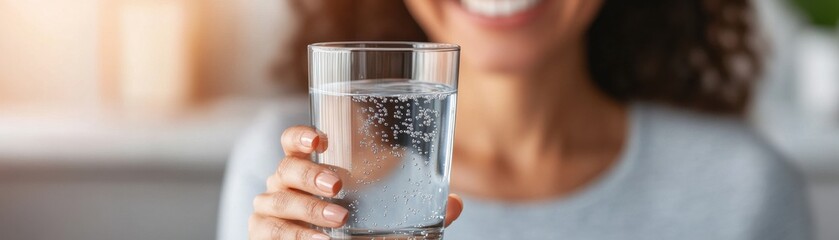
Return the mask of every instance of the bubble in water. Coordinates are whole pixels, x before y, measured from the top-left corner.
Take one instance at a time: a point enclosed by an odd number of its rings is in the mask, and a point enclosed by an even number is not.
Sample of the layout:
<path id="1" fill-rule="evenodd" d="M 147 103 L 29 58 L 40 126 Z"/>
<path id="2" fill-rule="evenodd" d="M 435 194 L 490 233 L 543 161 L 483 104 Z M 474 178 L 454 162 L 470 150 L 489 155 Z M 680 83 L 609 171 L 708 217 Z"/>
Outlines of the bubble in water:
<path id="1" fill-rule="evenodd" d="M 447 177 L 438 170 L 447 167 L 440 161 L 445 161 L 445 148 L 437 148 L 447 142 L 441 141 L 441 134 L 451 134 L 445 113 L 452 111 L 453 104 L 450 92 L 432 90 L 424 93 L 422 89 L 432 89 L 431 85 L 412 85 L 421 92 L 386 92 L 401 88 L 394 85 L 384 89 L 379 85 L 354 84 L 349 86 L 353 95 L 332 95 L 321 97 L 314 93 L 313 104 L 317 127 L 330 135 L 330 142 L 335 141 L 339 147 L 342 143 L 354 143 L 348 150 L 340 150 L 342 154 L 352 154 L 353 164 L 344 167 L 350 171 L 350 176 L 357 185 L 345 184 L 342 196 L 336 203 L 349 207 L 352 221 L 345 227 L 363 229 L 378 228 L 400 228 L 411 227 L 422 228 L 442 223 L 443 215 L 439 205 L 445 202 L 447 189 Z M 352 98 L 349 106 L 338 101 L 318 101 L 317 98 Z M 350 122 L 330 125 L 337 120 Z M 315 154 L 319 161 L 326 154 Z M 348 111 L 341 111 L 346 106 L 353 107 Z M 408 163 L 413 161 L 413 167 L 405 167 Z M 332 158 L 339 162 L 347 159 Z M 389 207 L 391 200 L 395 207 Z M 325 125 L 332 129 L 324 129 Z M 351 128 L 348 133 L 346 126 Z"/>

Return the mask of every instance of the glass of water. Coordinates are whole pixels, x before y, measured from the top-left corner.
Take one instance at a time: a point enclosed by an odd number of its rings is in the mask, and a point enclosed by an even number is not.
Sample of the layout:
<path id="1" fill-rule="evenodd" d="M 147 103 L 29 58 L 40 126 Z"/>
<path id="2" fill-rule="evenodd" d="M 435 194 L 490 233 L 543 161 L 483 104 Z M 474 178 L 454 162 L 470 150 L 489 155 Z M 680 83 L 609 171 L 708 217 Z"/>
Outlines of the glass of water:
<path id="1" fill-rule="evenodd" d="M 324 199 L 349 209 L 348 222 L 341 228 L 318 228 L 335 239 L 441 239 L 447 202 L 455 113 L 460 47 L 452 44 L 405 42 L 334 42 L 309 45 L 309 88 L 311 100 L 312 124 L 328 141 L 326 150 L 315 154 L 314 161 L 329 166 L 342 177 L 343 187 L 336 197 Z"/>

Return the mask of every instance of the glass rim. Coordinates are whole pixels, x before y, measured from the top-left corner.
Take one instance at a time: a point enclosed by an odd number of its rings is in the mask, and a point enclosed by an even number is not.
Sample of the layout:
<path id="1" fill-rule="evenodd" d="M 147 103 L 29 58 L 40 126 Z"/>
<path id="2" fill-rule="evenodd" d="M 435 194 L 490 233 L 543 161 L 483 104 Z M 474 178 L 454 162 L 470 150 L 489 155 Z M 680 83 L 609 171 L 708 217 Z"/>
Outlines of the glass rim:
<path id="1" fill-rule="evenodd" d="M 309 44 L 308 48 L 315 51 L 334 52 L 342 52 L 349 51 L 353 52 L 364 51 L 381 51 L 386 52 L 390 51 L 413 52 L 455 52 L 460 50 L 460 46 L 455 44 L 443 43 L 423 42 L 401 41 L 340 41 L 338 42 L 324 42 Z"/>

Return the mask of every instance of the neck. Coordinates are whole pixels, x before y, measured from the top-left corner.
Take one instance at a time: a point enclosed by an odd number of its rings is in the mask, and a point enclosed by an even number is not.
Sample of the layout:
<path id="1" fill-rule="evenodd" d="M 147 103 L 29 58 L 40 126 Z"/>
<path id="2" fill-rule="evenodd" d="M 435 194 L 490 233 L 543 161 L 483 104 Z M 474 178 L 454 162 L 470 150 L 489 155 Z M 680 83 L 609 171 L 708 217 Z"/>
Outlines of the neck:
<path id="1" fill-rule="evenodd" d="M 535 67 L 532 71 L 513 74 L 490 73 L 463 67 L 459 86 L 456 135 L 455 154 L 469 162 L 502 163 L 505 169 L 526 175 L 550 162 L 551 166 L 559 166 L 571 161 L 582 159 L 613 159 L 622 147 L 625 131 L 625 107 L 602 93 L 594 86 L 586 69 L 586 61 L 583 47 L 574 47 L 545 62 L 550 64 Z"/>

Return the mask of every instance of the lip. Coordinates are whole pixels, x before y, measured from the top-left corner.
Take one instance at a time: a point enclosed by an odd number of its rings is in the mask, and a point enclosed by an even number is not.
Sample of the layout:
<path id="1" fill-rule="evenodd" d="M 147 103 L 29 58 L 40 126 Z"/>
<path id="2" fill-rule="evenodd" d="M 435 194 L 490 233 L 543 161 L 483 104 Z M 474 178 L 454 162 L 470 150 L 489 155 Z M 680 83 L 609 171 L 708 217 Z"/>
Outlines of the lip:
<path id="1" fill-rule="evenodd" d="M 446 3 L 454 5 L 452 6 L 458 14 L 464 15 L 470 21 L 477 23 L 479 25 L 490 28 L 502 29 L 515 28 L 525 25 L 530 22 L 540 14 L 545 7 L 543 6 L 551 1 L 545 0 L 540 2 L 526 10 L 507 16 L 496 16 L 492 17 L 474 13 L 465 8 L 459 0 L 450 0 Z"/>

